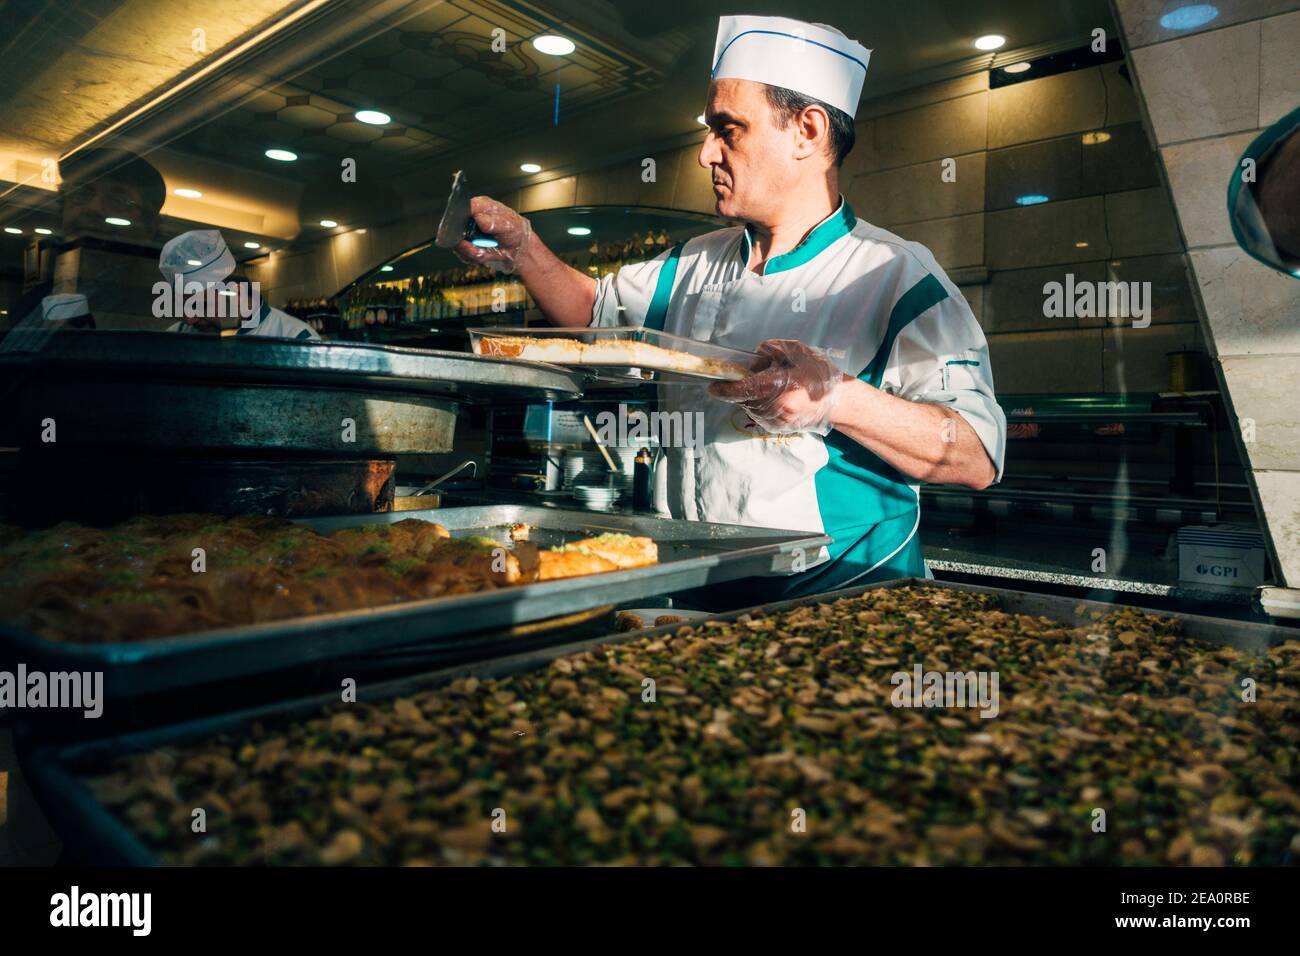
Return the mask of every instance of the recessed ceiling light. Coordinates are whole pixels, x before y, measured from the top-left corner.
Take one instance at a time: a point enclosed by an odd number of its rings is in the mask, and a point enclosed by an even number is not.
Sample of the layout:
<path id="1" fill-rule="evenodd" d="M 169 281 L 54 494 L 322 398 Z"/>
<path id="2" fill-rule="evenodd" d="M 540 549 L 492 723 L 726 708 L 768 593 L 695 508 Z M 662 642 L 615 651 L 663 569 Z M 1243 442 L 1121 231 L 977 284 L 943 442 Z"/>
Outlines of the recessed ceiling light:
<path id="1" fill-rule="evenodd" d="M 1006 37 L 999 35 L 986 35 L 978 38 L 974 41 L 974 46 L 981 51 L 991 51 L 1001 48 L 1006 42 Z"/>
<path id="2" fill-rule="evenodd" d="M 266 150 L 264 155 L 268 158 L 282 162 L 290 162 L 295 161 L 298 157 L 296 153 L 285 149 L 275 148 Z"/>
<path id="3" fill-rule="evenodd" d="M 36 227 L 34 230 L 35 233 L 42 235 L 53 235 L 52 230 L 42 227 Z"/>
<path id="4" fill-rule="evenodd" d="M 1015 63 L 1003 67 L 1004 72 L 1011 74 L 1017 74 L 1025 72 L 1031 69 L 1031 64 L 1026 61 Z"/>
<path id="5" fill-rule="evenodd" d="M 528 162 L 520 164 L 520 170 L 528 174 L 532 174 L 540 172 L 542 168 L 539 164 Z"/>
<path id="6" fill-rule="evenodd" d="M 1050 200 L 1048 196 L 1040 194 L 1028 194 L 1017 197 L 1015 201 L 1018 205 L 1027 206 L 1046 203 Z"/>
<path id="7" fill-rule="evenodd" d="M 1215 6 L 1208 4 L 1191 4 L 1179 7 L 1166 13 L 1160 17 L 1159 23 L 1163 28 L 1171 30 L 1183 30 L 1194 29 L 1212 21 L 1218 16 L 1219 12 Z"/>
<path id="8" fill-rule="evenodd" d="M 538 51 L 544 54 L 555 56 L 563 56 L 573 53 L 576 47 L 572 41 L 562 36 L 551 34 L 545 34 L 534 38 L 531 43 Z"/>
<path id="9" fill-rule="evenodd" d="M 707 127 L 708 123 L 704 114 L 701 114 L 696 117 L 696 122 L 703 126 Z"/>
<path id="10" fill-rule="evenodd" d="M 366 124 L 380 126 L 385 125 L 391 122 L 391 117 L 387 114 L 381 111 L 375 110 L 361 110 L 354 113 L 354 118 L 358 121 Z"/>
<path id="11" fill-rule="evenodd" d="M 202 197 L 202 193 L 198 190 L 190 188 L 179 188 L 173 191 L 177 195 L 186 198 L 198 199 Z"/>
<path id="12" fill-rule="evenodd" d="M 338 226 L 338 222 L 330 219 L 323 219 L 319 221 L 319 225 L 325 228 L 334 228 Z"/>
<path id="13" fill-rule="evenodd" d="M 575 236 L 585 236 L 590 235 L 592 230 L 590 228 L 582 226 L 572 226 L 567 229 L 568 234 Z"/>
<path id="14" fill-rule="evenodd" d="M 394 271 L 394 267 L 391 265 L 383 265 L 380 270 L 382 272 L 390 272 Z"/>
<path id="15" fill-rule="evenodd" d="M 1110 141 L 1112 136 L 1109 132 L 1103 131 L 1084 132 L 1081 138 L 1083 145 L 1098 145 Z"/>
<path id="16" fill-rule="evenodd" d="M 247 241 L 244 243 L 244 247 L 250 249 L 257 249 L 261 248 L 260 243 L 255 242 L 251 241 Z"/>
<path id="17" fill-rule="evenodd" d="M 119 217 L 106 217 L 104 221 L 110 225 L 122 227 L 129 226 L 131 225 L 131 221 L 127 219 Z"/>
<path id="18" fill-rule="evenodd" d="M 187 265 L 192 266 L 199 266 L 202 264 L 200 260 L 194 259 L 187 260 Z"/>
<path id="19" fill-rule="evenodd" d="M 19 228 L 10 226 L 12 227 L 4 227 L 4 231 L 9 234 L 18 235 L 22 234 L 22 230 Z"/>

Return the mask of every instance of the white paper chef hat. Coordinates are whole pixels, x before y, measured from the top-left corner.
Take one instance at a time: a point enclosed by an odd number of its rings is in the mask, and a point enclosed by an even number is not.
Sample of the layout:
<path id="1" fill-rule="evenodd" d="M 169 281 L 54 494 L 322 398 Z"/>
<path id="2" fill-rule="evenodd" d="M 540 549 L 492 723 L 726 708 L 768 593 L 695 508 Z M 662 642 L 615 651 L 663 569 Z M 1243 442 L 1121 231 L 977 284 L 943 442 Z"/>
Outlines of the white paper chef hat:
<path id="1" fill-rule="evenodd" d="M 45 321 L 66 321 L 91 314 L 85 294 L 56 294 L 45 296 L 42 300 L 42 316 Z"/>
<path id="2" fill-rule="evenodd" d="M 841 110 L 851 116 L 855 115 L 871 52 L 833 27 L 780 17 L 728 16 L 720 18 L 710 79 L 734 78 L 750 80 L 798 92 Z"/>
<path id="3" fill-rule="evenodd" d="M 178 274 L 185 282 L 196 281 L 204 283 L 221 281 L 227 278 L 234 269 L 235 260 L 219 230 L 191 230 L 175 237 L 164 245 L 159 262 L 160 271 L 169 282 L 173 282 Z"/>

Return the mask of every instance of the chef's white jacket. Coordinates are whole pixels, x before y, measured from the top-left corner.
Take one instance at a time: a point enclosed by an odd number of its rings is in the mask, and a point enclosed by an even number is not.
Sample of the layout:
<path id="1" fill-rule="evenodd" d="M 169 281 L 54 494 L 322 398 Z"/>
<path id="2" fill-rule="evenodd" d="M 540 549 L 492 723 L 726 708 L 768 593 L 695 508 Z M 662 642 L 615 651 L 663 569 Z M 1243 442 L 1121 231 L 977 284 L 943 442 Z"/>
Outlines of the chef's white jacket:
<path id="1" fill-rule="evenodd" d="M 995 398 L 987 342 L 966 301 L 926 248 L 859 220 L 844 200 L 792 251 L 769 259 L 760 276 L 746 268 L 754 246 L 749 228 L 725 228 L 689 240 L 649 262 L 628 265 L 599 281 L 592 326 L 636 325 L 750 351 L 767 339 L 795 339 L 826 350 L 843 370 L 893 394 L 913 400 L 948 405 L 973 427 L 1001 476 L 1005 439 L 1005 417 Z M 919 544 L 919 485 L 841 433 L 770 435 L 737 405 L 710 397 L 702 386 L 666 384 L 659 387 L 660 409 L 703 416 L 703 448 L 666 448 L 657 467 L 664 470 L 656 506 L 674 518 L 823 532 L 835 539 L 784 591 L 788 596 L 926 572 Z"/>
<path id="2" fill-rule="evenodd" d="M 250 335 L 301 340 L 320 340 L 320 335 L 306 323 L 280 310 L 272 308 L 263 299 L 260 305 L 256 324 L 245 327 L 242 321 L 236 328 L 236 335 Z M 182 320 L 167 327 L 166 332 L 199 332 L 202 331 Z"/>

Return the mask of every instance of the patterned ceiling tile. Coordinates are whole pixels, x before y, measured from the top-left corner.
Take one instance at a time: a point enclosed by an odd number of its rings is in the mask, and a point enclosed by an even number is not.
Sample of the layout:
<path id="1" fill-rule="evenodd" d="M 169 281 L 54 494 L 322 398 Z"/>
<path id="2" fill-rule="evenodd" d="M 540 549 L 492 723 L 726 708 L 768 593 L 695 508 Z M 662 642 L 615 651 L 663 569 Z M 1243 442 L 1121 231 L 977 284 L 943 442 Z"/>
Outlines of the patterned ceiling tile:
<path id="1" fill-rule="evenodd" d="M 414 88 L 414 81 L 406 75 L 385 69 L 365 69 L 348 77 L 348 88 L 374 98 L 379 102 L 386 98 L 398 96 Z"/>
<path id="2" fill-rule="evenodd" d="M 389 69 L 410 77 L 422 79 L 431 79 L 445 76 L 456 71 L 457 65 L 434 55 L 431 51 L 419 51 L 411 49 L 405 49 L 393 55 L 389 60 Z"/>
<path id="3" fill-rule="evenodd" d="M 378 140 L 383 133 L 375 127 L 353 121 L 335 123 L 327 129 L 328 135 L 332 138 L 355 143 L 367 143 Z"/>
<path id="4" fill-rule="evenodd" d="M 322 128 L 329 126 L 336 121 L 336 115 L 334 110 L 321 108 L 313 103 L 301 105 L 287 106 L 278 112 L 279 118 L 286 123 L 299 127 Z"/>

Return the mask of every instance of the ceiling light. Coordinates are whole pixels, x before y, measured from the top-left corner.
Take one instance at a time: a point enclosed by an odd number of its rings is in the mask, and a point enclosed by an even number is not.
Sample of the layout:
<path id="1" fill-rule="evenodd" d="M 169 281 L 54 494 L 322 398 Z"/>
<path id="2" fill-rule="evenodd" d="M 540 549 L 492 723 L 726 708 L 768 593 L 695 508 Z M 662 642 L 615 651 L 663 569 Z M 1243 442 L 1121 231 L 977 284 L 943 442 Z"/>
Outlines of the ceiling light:
<path id="1" fill-rule="evenodd" d="M 1023 61 L 1003 67 L 1004 72 L 1011 74 L 1017 74 L 1025 72 L 1031 69 L 1032 64 L 1026 61 Z"/>
<path id="2" fill-rule="evenodd" d="M 391 265 L 383 265 L 380 270 L 382 272 L 390 272 L 394 271 L 394 267 Z"/>
<path id="3" fill-rule="evenodd" d="M 268 158 L 282 162 L 290 162 L 295 161 L 298 157 L 296 153 L 285 149 L 275 148 L 266 150 L 264 155 Z"/>
<path id="4" fill-rule="evenodd" d="M 5 227 L 4 231 L 9 234 L 18 235 L 22 234 L 22 230 L 19 228 L 10 226 L 12 227 Z"/>
<path id="5" fill-rule="evenodd" d="M 540 172 L 542 168 L 539 164 L 528 162 L 520 164 L 520 170 L 528 174 L 532 174 Z"/>
<path id="6" fill-rule="evenodd" d="M 35 233 L 42 235 L 53 235 L 52 230 L 42 227 L 36 227 L 34 230 Z"/>
<path id="7" fill-rule="evenodd" d="M 550 34 L 545 34 L 534 38 L 531 43 L 538 51 L 544 54 L 555 56 L 563 56 L 573 53 L 576 47 L 572 41 L 562 36 Z"/>
<path id="8" fill-rule="evenodd" d="M 1017 197 L 1015 201 L 1018 205 L 1025 206 L 1035 205 L 1045 203 L 1049 201 L 1049 197 L 1041 194 L 1028 194 Z"/>
<path id="9" fill-rule="evenodd" d="M 261 248 L 260 243 L 255 242 L 251 241 L 244 242 L 244 247 L 250 249 L 257 249 Z"/>
<path id="10" fill-rule="evenodd" d="M 591 229 L 583 226 L 572 226 L 567 229 L 568 235 L 579 236 L 586 236 L 591 234 Z"/>
<path id="11" fill-rule="evenodd" d="M 197 199 L 202 197 L 202 193 L 198 190 L 190 188 L 179 188 L 173 191 L 177 195 L 186 198 Z"/>
<path id="12" fill-rule="evenodd" d="M 1075 247 L 1079 249 L 1089 248 L 1089 243 L 1085 241 L 1075 242 Z"/>
<path id="13" fill-rule="evenodd" d="M 323 219 L 319 221 L 319 225 L 325 228 L 334 228 L 338 226 L 338 222 L 330 219 Z"/>
<path id="14" fill-rule="evenodd" d="M 1179 7 L 1161 16 L 1159 22 L 1162 27 L 1169 30 L 1190 30 L 1204 25 L 1217 18 L 1219 11 L 1215 6 L 1207 4 L 1192 4 Z"/>
<path id="15" fill-rule="evenodd" d="M 1006 37 L 999 35 L 987 35 L 977 38 L 974 42 L 974 46 L 981 51 L 990 51 L 998 49 L 1005 45 L 1006 41 Z"/>
<path id="16" fill-rule="evenodd" d="M 110 225 L 122 227 L 129 226 L 131 225 L 131 221 L 127 219 L 119 217 L 106 217 L 104 221 Z"/>
<path id="17" fill-rule="evenodd" d="M 1103 131 L 1095 131 L 1082 134 L 1082 145 L 1098 145 L 1110 141 L 1112 136 L 1109 132 Z"/>
<path id="18" fill-rule="evenodd" d="M 391 122 L 391 117 L 386 113 L 376 110 L 360 110 L 355 113 L 354 118 L 358 121 L 370 125 L 382 126 Z"/>

